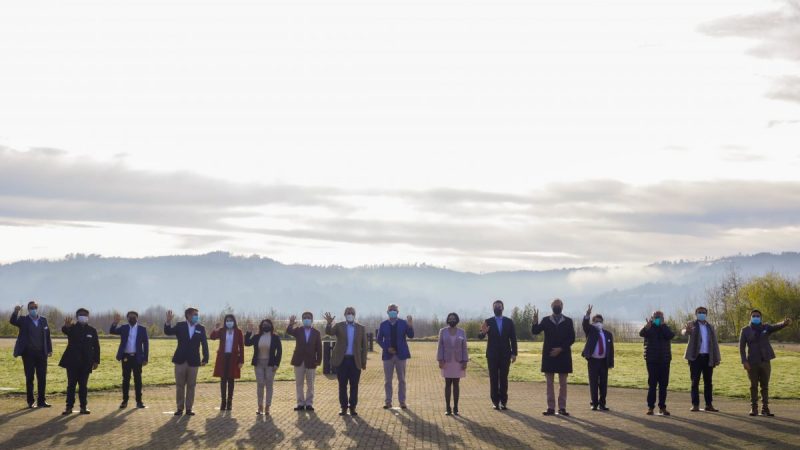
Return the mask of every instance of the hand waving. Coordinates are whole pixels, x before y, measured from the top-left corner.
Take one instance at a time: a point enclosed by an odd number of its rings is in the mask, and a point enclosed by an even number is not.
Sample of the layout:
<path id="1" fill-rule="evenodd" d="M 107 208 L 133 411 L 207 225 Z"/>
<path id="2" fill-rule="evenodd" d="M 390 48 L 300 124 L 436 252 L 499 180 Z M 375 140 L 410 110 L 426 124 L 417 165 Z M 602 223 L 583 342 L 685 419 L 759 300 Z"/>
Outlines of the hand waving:
<path id="1" fill-rule="evenodd" d="M 335 316 L 333 316 L 330 312 L 326 312 L 324 315 L 324 318 L 327 322 L 329 324 L 333 323 Z"/>

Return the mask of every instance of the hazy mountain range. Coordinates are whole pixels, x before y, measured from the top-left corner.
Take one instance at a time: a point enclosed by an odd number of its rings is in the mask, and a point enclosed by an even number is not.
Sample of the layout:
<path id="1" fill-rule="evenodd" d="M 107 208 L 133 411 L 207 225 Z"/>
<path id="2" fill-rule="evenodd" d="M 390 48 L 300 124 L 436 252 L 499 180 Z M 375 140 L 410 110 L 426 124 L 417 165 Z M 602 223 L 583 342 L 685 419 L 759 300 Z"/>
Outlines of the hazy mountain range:
<path id="1" fill-rule="evenodd" d="M 68 310 L 83 306 L 98 311 L 113 309 L 123 310 L 159 305 L 180 310 L 186 305 L 196 305 L 207 311 L 218 311 L 230 305 L 235 311 L 266 311 L 273 308 L 281 313 L 298 313 L 303 310 L 340 312 L 346 305 L 354 305 L 362 313 L 382 313 L 388 303 L 399 303 L 402 313 L 443 316 L 450 311 L 463 312 L 462 317 L 488 314 L 492 299 L 503 298 L 508 309 L 530 302 L 545 309 L 554 296 L 564 299 L 567 314 L 580 315 L 588 302 L 594 304 L 595 310 L 624 319 L 637 319 L 656 306 L 668 311 L 702 302 L 706 288 L 717 282 L 732 268 L 747 277 L 773 271 L 792 277 L 800 273 L 800 253 L 760 254 L 699 261 L 662 262 L 636 268 L 590 267 L 540 271 L 512 271 L 478 274 L 422 265 L 382 266 L 351 268 L 283 264 L 265 257 L 240 257 L 221 252 L 195 256 L 169 256 L 142 258 L 107 258 L 95 255 L 71 255 L 62 260 L 24 261 L 0 265 L 0 300 L 4 309 L 31 298 Z"/>

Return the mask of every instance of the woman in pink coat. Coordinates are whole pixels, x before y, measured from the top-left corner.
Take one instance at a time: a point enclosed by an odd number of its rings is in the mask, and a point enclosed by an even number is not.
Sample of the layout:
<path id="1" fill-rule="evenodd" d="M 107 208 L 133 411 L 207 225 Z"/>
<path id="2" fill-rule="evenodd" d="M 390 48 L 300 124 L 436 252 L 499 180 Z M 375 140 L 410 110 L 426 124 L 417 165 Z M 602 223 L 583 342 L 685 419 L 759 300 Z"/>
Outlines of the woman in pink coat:
<path id="1" fill-rule="evenodd" d="M 447 315 L 447 327 L 440 330 L 439 335 L 437 358 L 442 374 L 445 380 L 446 415 L 459 415 L 458 407 L 459 395 L 459 379 L 466 376 L 466 369 L 469 358 L 468 356 L 466 334 L 462 328 L 456 328 L 460 320 L 458 315 L 454 312 Z M 450 404 L 452 390 L 453 406 L 452 411 Z"/>

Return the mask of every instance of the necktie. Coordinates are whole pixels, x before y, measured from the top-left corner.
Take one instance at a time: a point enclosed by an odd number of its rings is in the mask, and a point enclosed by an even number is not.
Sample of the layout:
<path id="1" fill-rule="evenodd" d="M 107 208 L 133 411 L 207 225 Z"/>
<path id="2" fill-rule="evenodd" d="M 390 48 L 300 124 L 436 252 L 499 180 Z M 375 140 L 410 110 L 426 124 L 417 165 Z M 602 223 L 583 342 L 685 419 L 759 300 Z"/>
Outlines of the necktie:
<path id="1" fill-rule="evenodd" d="M 599 356 L 604 356 L 605 351 L 604 346 L 604 341 L 602 333 L 598 333 L 598 348 L 599 346 L 598 352 Z"/>

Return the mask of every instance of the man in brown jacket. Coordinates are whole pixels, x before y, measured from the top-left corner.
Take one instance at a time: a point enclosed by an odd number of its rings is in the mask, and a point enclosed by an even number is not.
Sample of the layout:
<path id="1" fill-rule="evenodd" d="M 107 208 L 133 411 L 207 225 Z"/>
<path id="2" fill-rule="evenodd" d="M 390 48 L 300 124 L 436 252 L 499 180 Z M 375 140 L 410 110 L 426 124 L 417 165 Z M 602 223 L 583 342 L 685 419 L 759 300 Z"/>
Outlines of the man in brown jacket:
<path id="1" fill-rule="evenodd" d="M 771 360 L 776 357 L 769 341 L 771 334 L 784 328 L 793 322 L 789 317 L 779 324 L 763 324 L 762 319 L 762 313 L 755 308 L 751 313 L 751 320 L 749 325 L 741 329 L 740 340 L 740 354 L 743 367 L 747 371 L 751 384 L 750 390 L 751 396 L 751 416 L 758 416 L 758 387 L 761 386 L 762 406 L 761 415 L 769 417 L 773 416 L 768 407 L 769 399 L 769 381 L 771 373 Z"/>
<path id="2" fill-rule="evenodd" d="M 296 384 L 297 406 L 293 410 L 298 411 L 304 410 L 313 411 L 314 385 L 316 367 L 322 362 L 322 350 L 321 333 L 312 327 L 313 323 L 313 314 L 307 311 L 302 314 L 303 327 L 295 327 L 296 316 L 292 315 L 289 319 L 289 323 L 286 334 L 295 337 L 296 344 L 291 362 L 294 367 Z M 306 384 L 305 394 L 303 387 L 304 380 Z"/>
<path id="3" fill-rule="evenodd" d="M 350 416 L 357 416 L 356 408 L 358 400 L 358 386 L 362 369 L 366 369 L 367 357 L 367 345 L 365 327 L 355 321 L 355 307 L 347 307 L 344 312 L 346 320 L 332 325 L 335 317 L 328 313 L 324 313 L 327 323 L 325 331 L 327 335 L 332 335 L 336 337 L 336 343 L 331 356 L 331 366 L 335 368 L 339 385 L 339 398 L 341 409 L 340 415 L 346 415 L 349 406 Z M 348 382 L 350 386 L 350 396 L 346 395 Z"/>

